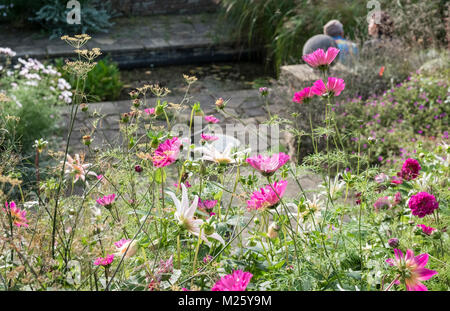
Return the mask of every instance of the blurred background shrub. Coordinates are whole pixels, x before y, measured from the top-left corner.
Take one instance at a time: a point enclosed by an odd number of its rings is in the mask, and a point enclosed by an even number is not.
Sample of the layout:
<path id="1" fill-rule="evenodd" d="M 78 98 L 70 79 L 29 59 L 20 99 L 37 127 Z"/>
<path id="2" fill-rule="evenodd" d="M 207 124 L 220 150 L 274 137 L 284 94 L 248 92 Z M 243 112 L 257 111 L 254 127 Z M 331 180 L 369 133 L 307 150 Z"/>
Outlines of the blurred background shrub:
<path id="1" fill-rule="evenodd" d="M 123 85 L 122 80 L 121 82 L 119 68 L 115 62 L 111 61 L 109 56 L 98 61 L 96 66 L 89 72 L 86 80 L 85 91 L 90 96 L 89 100 L 94 101 L 100 101 L 115 100 L 119 98 Z M 55 66 L 62 75 L 72 86 L 74 89 L 76 86 L 76 82 L 75 78 L 63 70 L 63 66 L 65 65 L 64 60 L 60 58 L 55 60 Z"/>

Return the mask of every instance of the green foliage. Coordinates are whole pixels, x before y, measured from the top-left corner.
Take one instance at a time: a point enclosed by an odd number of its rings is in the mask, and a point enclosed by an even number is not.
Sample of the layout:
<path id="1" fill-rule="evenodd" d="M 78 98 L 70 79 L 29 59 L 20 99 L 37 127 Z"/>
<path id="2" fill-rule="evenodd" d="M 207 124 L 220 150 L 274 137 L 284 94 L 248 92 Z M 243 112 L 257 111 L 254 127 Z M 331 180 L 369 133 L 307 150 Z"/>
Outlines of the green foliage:
<path id="1" fill-rule="evenodd" d="M 366 153 L 370 154 L 372 162 L 392 163 L 396 157 L 406 157 L 415 151 L 410 148 L 411 142 L 418 140 L 428 144 L 433 143 L 448 136 L 450 105 L 448 78 L 449 69 L 445 68 L 440 73 L 435 71 L 431 77 L 424 74 L 415 74 L 402 84 L 396 86 L 379 96 L 373 96 L 365 100 L 358 98 L 339 102 L 335 105 L 337 122 L 338 126 L 349 135 L 345 142 L 349 152 L 357 152 L 358 148 Z"/>
<path id="2" fill-rule="evenodd" d="M 99 101 L 114 100 L 118 98 L 122 89 L 123 84 L 120 79 L 120 72 L 116 63 L 112 62 L 109 58 L 105 58 L 98 61 L 97 64 L 87 75 L 85 89 L 87 94 L 95 101 Z M 62 69 L 64 65 L 63 59 L 55 59 L 55 65 L 62 74 L 65 79 L 75 88 L 76 86 L 76 79 Z"/>

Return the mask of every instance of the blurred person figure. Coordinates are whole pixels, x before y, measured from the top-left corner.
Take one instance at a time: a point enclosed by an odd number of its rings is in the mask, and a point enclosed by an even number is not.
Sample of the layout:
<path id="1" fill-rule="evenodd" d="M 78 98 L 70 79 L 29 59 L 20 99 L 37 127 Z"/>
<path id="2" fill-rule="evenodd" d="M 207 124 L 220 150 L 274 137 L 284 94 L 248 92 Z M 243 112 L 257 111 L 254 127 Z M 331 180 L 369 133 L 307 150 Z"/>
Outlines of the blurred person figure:
<path id="1" fill-rule="evenodd" d="M 341 22 L 337 20 L 330 20 L 324 27 L 324 34 L 328 36 L 332 37 L 337 45 L 337 47 L 340 51 L 338 61 L 345 65 L 350 65 L 353 59 L 357 56 L 359 52 L 358 48 L 356 44 L 348 40 L 344 39 L 344 31 L 343 26 Z"/>
<path id="2" fill-rule="evenodd" d="M 393 38 L 394 30 L 394 22 L 388 13 L 384 11 L 379 12 L 375 13 L 371 16 L 370 22 L 368 26 L 368 32 L 372 39 L 364 43 L 363 49 L 377 50 L 378 49 L 385 49 L 390 46 L 394 47 L 401 43 Z M 379 19 L 377 22 L 377 15 L 378 14 Z"/>

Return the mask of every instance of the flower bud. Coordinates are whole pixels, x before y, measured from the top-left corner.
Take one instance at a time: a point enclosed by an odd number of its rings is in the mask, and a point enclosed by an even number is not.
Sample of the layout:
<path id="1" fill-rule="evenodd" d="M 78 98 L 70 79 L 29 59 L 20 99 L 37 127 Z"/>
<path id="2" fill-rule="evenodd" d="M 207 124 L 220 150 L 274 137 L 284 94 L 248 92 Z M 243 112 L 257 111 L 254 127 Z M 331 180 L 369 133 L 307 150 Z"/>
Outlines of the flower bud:
<path id="1" fill-rule="evenodd" d="M 91 144 L 92 140 L 91 136 L 89 135 L 85 135 L 82 137 L 83 143 L 84 145 L 89 146 Z"/>
<path id="2" fill-rule="evenodd" d="M 215 104 L 218 109 L 224 109 L 226 104 L 225 103 L 223 98 L 220 98 L 216 100 Z"/>
<path id="3" fill-rule="evenodd" d="M 164 106 L 160 104 L 158 104 L 155 109 L 155 113 L 157 117 L 158 116 L 164 113 Z"/>
<path id="4" fill-rule="evenodd" d="M 80 108 L 82 112 L 87 112 L 88 110 L 88 105 L 86 103 L 82 103 L 81 105 L 80 103 Z"/>
<path id="5" fill-rule="evenodd" d="M 140 165 L 136 165 L 135 167 L 135 171 L 139 173 L 140 173 L 144 170 L 143 169 Z"/>
<path id="6" fill-rule="evenodd" d="M 279 229 L 280 231 L 280 226 L 275 222 L 274 222 L 269 226 L 268 230 L 267 235 L 272 239 L 276 238 L 278 235 Z"/>
<path id="7" fill-rule="evenodd" d="M 393 248 L 397 248 L 399 244 L 399 239 L 397 238 L 392 238 L 388 240 L 388 242 L 389 246 Z"/>
<path id="8" fill-rule="evenodd" d="M 121 122 L 124 123 L 128 123 L 129 121 L 129 117 L 131 116 L 127 113 L 123 113 L 122 115 Z"/>
<path id="9" fill-rule="evenodd" d="M 259 91 L 261 95 L 262 96 L 267 96 L 269 91 L 267 87 L 261 87 L 260 89 L 259 87 Z"/>

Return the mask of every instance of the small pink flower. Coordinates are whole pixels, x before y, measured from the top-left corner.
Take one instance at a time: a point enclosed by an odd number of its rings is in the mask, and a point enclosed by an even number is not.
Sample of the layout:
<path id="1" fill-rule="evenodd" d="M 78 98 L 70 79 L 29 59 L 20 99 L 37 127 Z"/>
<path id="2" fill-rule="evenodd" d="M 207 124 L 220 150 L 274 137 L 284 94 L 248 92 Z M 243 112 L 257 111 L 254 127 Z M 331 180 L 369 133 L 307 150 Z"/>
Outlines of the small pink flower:
<path id="1" fill-rule="evenodd" d="M 206 210 L 208 211 L 213 209 L 217 204 L 217 200 L 201 200 L 199 197 L 198 207 L 199 209 Z"/>
<path id="2" fill-rule="evenodd" d="M 263 188 L 258 191 L 253 192 L 251 196 L 250 200 L 247 201 L 247 210 L 258 210 L 267 208 L 271 208 L 275 207 L 283 196 L 287 185 L 287 181 L 281 180 L 282 181 L 276 182 L 272 185 L 267 185 Z"/>
<path id="3" fill-rule="evenodd" d="M 111 194 L 97 199 L 96 202 L 101 205 L 107 208 L 111 208 L 111 206 L 115 199 L 116 194 Z"/>
<path id="4" fill-rule="evenodd" d="M 153 165 L 159 168 L 167 166 L 171 164 L 177 160 L 179 155 L 181 143 L 177 136 L 171 139 L 168 139 L 159 145 L 155 151 L 152 157 Z"/>
<path id="5" fill-rule="evenodd" d="M 235 270 L 232 274 L 224 276 L 218 281 L 214 285 L 211 290 L 214 291 L 244 291 L 249 283 L 253 275 L 248 272 L 244 272 L 241 270 Z"/>
<path id="6" fill-rule="evenodd" d="M 97 180 L 102 180 L 104 176 L 100 174 L 101 175 L 98 175 L 96 176 Z"/>
<path id="7" fill-rule="evenodd" d="M 190 183 L 186 180 L 184 183 L 187 188 L 188 188 L 192 187 Z M 181 187 L 178 183 L 174 183 L 173 186 L 175 186 L 175 187 L 180 189 Z"/>
<path id="8" fill-rule="evenodd" d="M 382 173 L 380 174 L 376 176 L 375 176 L 374 180 L 378 183 L 383 183 L 389 180 L 389 176 L 385 175 L 387 174 Z"/>
<path id="9" fill-rule="evenodd" d="M 261 172 L 263 175 L 268 176 L 272 175 L 277 170 L 288 162 L 290 158 L 290 156 L 282 152 L 269 156 L 263 156 L 259 155 L 252 157 L 246 159 L 246 162 L 250 164 L 254 168 Z"/>
<path id="10" fill-rule="evenodd" d="M 27 211 L 19 209 L 16 205 L 14 201 L 9 202 L 11 203 L 5 202 L 5 207 L 7 208 L 2 210 L 11 215 L 12 222 L 15 226 L 20 227 L 28 227 L 28 221 L 26 218 Z"/>
<path id="11" fill-rule="evenodd" d="M 427 264 L 429 255 L 425 253 L 415 256 L 412 250 L 408 249 L 405 256 L 400 249 L 394 249 L 395 257 L 394 259 L 387 259 L 386 262 L 391 266 L 396 267 L 397 271 L 406 285 L 407 291 L 428 291 L 427 287 L 420 282 L 429 279 L 437 273 L 436 271 L 424 268 Z M 400 281 L 396 280 L 395 284 L 400 284 Z"/>
<path id="12" fill-rule="evenodd" d="M 145 111 L 147 115 L 154 115 L 155 113 L 155 108 L 147 108 L 143 110 Z"/>
<path id="13" fill-rule="evenodd" d="M 420 228 L 421 228 L 424 234 L 429 235 L 431 235 L 433 231 L 437 230 L 436 229 L 432 227 L 429 227 L 423 224 L 419 224 L 419 225 L 416 226 Z"/>
<path id="14" fill-rule="evenodd" d="M 400 192 L 396 192 L 396 194 L 394 196 L 394 205 L 397 205 L 401 203 L 402 199 L 401 193 Z"/>
<path id="15" fill-rule="evenodd" d="M 340 50 L 333 47 L 329 47 L 326 53 L 323 49 L 319 49 L 310 54 L 304 55 L 302 59 L 312 67 L 315 68 L 317 67 L 321 69 L 323 68 L 327 68 L 334 60 L 338 54 L 339 54 Z"/>
<path id="16" fill-rule="evenodd" d="M 308 87 L 307 87 L 300 91 L 295 93 L 293 98 L 292 101 L 300 104 L 304 102 L 306 103 L 307 101 L 315 95 L 312 91 L 312 88 Z"/>
<path id="17" fill-rule="evenodd" d="M 394 184 L 401 184 L 403 183 L 403 179 L 401 177 L 397 176 L 393 176 L 391 179 L 391 183 Z"/>
<path id="18" fill-rule="evenodd" d="M 219 139 L 219 137 L 213 135 L 203 134 L 202 132 L 201 137 L 201 139 L 204 141 L 208 142 L 211 141 L 215 141 Z"/>
<path id="19" fill-rule="evenodd" d="M 114 245 L 118 248 L 120 248 L 125 244 L 131 241 L 130 239 L 126 239 L 124 238 L 114 243 Z"/>
<path id="20" fill-rule="evenodd" d="M 205 119 L 208 123 L 215 124 L 219 122 L 219 119 L 216 118 L 212 115 L 208 115 L 210 116 L 205 116 Z"/>
<path id="21" fill-rule="evenodd" d="M 111 255 L 107 255 L 105 258 L 99 257 L 94 261 L 94 265 L 99 266 L 103 266 L 107 267 L 113 262 L 114 258 L 114 254 L 109 254 Z"/>
<path id="22" fill-rule="evenodd" d="M 213 256 L 212 256 L 208 254 L 209 255 L 206 255 L 203 259 L 203 263 L 206 264 L 210 262 L 213 258 Z"/>
<path id="23" fill-rule="evenodd" d="M 423 218 L 424 216 L 432 214 L 434 210 L 439 208 L 439 204 L 434 196 L 426 192 L 420 192 L 415 195 L 411 196 L 408 205 L 411 210 L 412 214 L 419 217 L 419 218 Z"/>
<path id="24" fill-rule="evenodd" d="M 391 203 L 390 202 L 389 197 L 385 196 L 385 197 L 378 198 L 376 202 L 374 203 L 374 207 L 377 212 L 382 209 L 387 209 L 391 207 Z"/>

